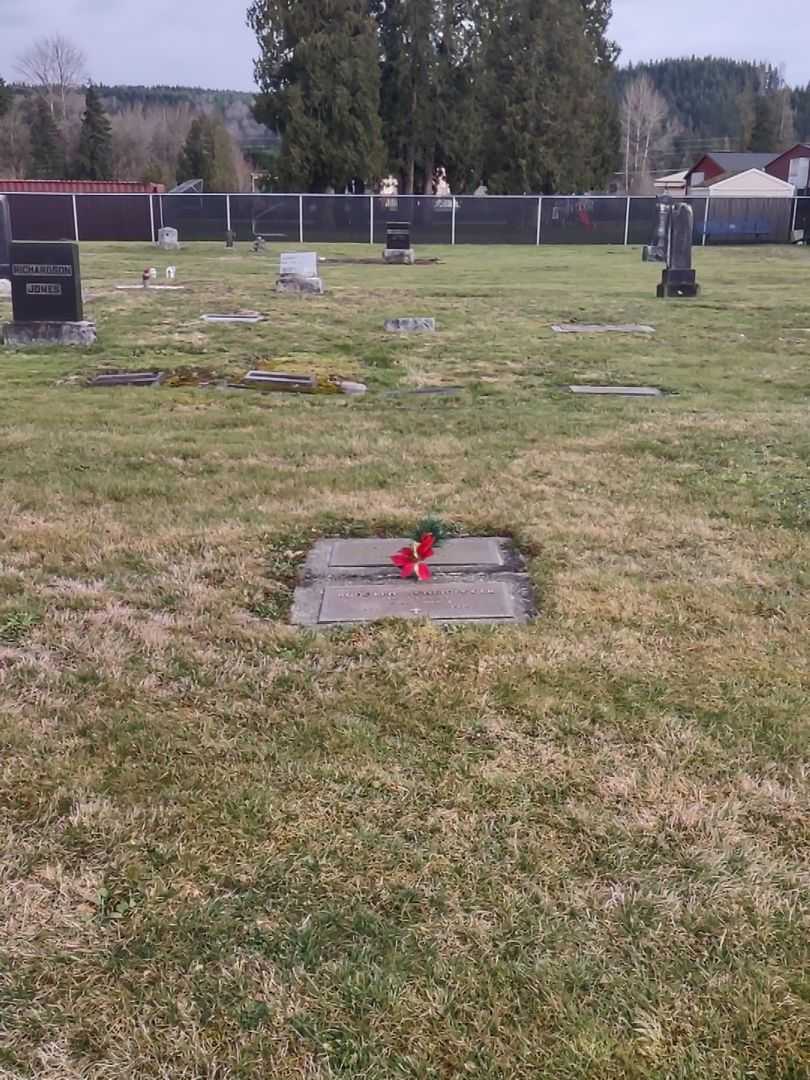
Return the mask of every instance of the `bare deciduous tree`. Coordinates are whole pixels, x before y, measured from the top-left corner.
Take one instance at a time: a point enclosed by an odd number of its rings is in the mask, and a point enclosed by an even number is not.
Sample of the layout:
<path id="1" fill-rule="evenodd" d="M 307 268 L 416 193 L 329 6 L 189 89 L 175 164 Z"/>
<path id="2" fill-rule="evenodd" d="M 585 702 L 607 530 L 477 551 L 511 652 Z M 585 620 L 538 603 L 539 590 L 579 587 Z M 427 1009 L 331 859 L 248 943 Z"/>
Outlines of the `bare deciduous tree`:
<path id="1" fill-rule="evenodd" d="M 60 120 L 64 120 L 67 110 L 67 99 L 69 91 L 77 86 L 84 79 L 86 59 L 83 51 L 60 33 L 40 38 L 25 52 L 18 57 L 16 69 L 26 82 L 41 87 L 48 101 L 53 115 Z"/>
<path id="2" fill-rule="evenodd" d="M 30 130 L 22 103 L 14 100 L 11 108 L 0 120 L 0 174 L 9 179 L 23 178 L 27 175 L 30 158 Z"/>
<path id="3" fill-rule="evenodd" d="M 651 173 L 663 156 L 670 150 L 678 127 L 671 117 L 667 103 L 647 75 L 640 75 L 627 85 L 621 104 L 622 142 L 626 189 L 628 193 L 643 193 L 641 189 L 651 186 Z"/>

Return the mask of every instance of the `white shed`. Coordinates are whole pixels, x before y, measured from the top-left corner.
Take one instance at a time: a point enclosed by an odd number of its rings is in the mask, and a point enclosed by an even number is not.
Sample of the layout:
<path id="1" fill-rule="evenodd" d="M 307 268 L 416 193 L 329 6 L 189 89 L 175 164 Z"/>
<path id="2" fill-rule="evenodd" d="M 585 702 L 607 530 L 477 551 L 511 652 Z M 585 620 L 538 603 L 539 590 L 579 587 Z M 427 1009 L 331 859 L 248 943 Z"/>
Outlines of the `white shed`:
<path id="1" fill-rule="evenodd" d="M 670 195 L 674 197 L 682 197 L 686 195 L 686 178 L 689 172 L 686 170 L 675 173 L 654 178 L 653 182 L 657 195 Z"/>
<path id="2" fill-rule="evenodd" d="M 689 194 L 709 194 L 713 197 L 734 198 L 794 198 L 794 186 L 757 168 L 753 168 L 736 174 L 725 174 L 701 188 L 691 190 Z"/>

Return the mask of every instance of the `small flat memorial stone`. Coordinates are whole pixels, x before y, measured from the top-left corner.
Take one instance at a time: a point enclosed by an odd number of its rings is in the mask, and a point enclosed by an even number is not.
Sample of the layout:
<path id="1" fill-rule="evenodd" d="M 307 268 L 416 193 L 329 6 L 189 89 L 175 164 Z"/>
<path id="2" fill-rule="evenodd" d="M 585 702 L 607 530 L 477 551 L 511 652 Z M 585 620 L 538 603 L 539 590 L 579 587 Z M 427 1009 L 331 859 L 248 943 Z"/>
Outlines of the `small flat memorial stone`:
<path id="1" fill-rule="evenodd" d="M 328 562 L 329 568 L 371 567 L 392 568 L 390 556 L 402 547 L 412 543 L 411 539 L 403 537 L 383 539 L 351 539 L 337 541 L 332 545 Z M 504 560 L 499 543 L 494 538 L 457 538 L 447 540 L 437 548 L 428 565 L 434 567 L 469 566 L 504 566 Z"/>
<path id="2" fill-rule="evenodd" d="M 452 396 L 462 392 L 466 387 L 457 385 L 455 386 L 442 386 L 411 388 L 404 388 L 386 392 L 385 396 L 390 397 L 413 396 Z"/>
<path id="3" fill-rule="evenodd" d="M 567 388 L 573 393 L 580 395 L 609 395 L 639 397 L 663 397 L 663 393 L 659 388 L 640 386 L 607 386 L 585 385 L 571 385 Z"/>
<path id="4" fill-rule="evenodd" d="M 264 316 L 257 312 L 246 312 L 244 313 L 222 314 L 204 314 L 200 317 L 202 321 L 213 323 L 238 323 L 253 324 L 264 320 Z"/>
<path id="5" fill-rule="evenodd" d="M 313 392 L 316 387 L 316 380 L 314 376 L 267 372 L 259 370 L 253 370 L 246 374 L 243 381 L 245 385 L 264 389 L 300 392 Z"/>
<path id="6" fill-rule="evenodd" d="M 642 324 L 554 324 L 551 329 L 557 333 L 581 333 L 585 334 L 606 333 L 637 333 L 648 334 L 655 333 L 655 328 L 651 326 Z"/>
<path id="7" fill-rule="evenodd" d="M 162 371 L 144 371 L 142 372 L 128 372 L 106 373 L 95 376 L 89 381 L 89 385 L 97 387 L 127 385 L 136 386 L 155 386 L 160 384 L 164 376 Z"/>
<path id="8" fill-rule="evenodd" d="M 318 624 L 338 624 L 374 621 L 390 617 L 409 618 L 427 618 L 438 621 L 515 621 L 520 614 L 512 590 L 506 582 L 473 579 L 468 581 L 436 581 L 431 583 L 415 584 L 397 582 L 378 584 L 340 584 L 324 586 L 322 602 L 318 616 Z"/>
<path id="9" fill-rule="evenodd" d="M 385 320 L 384 328 L 388 332 L 435 332 L 436 328 L 435 319 L 426 317 L 399 317 Z"/>

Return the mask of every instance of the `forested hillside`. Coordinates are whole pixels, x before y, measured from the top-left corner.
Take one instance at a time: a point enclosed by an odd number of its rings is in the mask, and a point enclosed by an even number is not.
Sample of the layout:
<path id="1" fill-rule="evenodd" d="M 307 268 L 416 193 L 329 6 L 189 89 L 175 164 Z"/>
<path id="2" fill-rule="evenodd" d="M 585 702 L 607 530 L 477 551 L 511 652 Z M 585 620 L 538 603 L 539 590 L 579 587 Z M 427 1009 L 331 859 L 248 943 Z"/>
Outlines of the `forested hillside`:
<path id="1" fill-rule="evenodd" d="M 228 91 L 178 86 L 145 86 L 127 85 L 103 86 L 97 88 L 107 111 L 112 116 L 129 111 L 140 110 L 148 113 L 157 109 L 171 110 L 176 109 L 190 110 L 194 112 L 216 112 L 222 116 L 229 131 L 234 139 L 243 150 L 272 147 L 277 141 L 277 137 L 264 126 L 256 122 L 252 114 L 253 94 L 239 91 Z"/>
<path id="2" fill-rule="evenodd" d="M 667 59 L 620 68 L 616 73 L 617 92 L 620 98 L 628 84 L 641 75 L 648 76 L 671 110 L 671 117 L 681 130 L 681 138 L 676 143 L 676 150 L 693 147 L 717 149 L 756 149 L 753 143 L 760 139 L 774 139 L 780 144 L 810 137 L 810 87 L 791 88 L 785 84 L 777 68 L 769 64 L 709 56 Z"/>

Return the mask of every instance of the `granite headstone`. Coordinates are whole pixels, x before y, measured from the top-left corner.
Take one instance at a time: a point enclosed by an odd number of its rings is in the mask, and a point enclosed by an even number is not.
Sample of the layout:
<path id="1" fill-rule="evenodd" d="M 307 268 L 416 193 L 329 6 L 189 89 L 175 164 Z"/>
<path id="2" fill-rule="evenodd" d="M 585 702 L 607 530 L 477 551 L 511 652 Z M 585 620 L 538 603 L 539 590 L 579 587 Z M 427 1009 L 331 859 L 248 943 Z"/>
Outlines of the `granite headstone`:
<path id="1" fill-rule="evenodd" d="M 700 288 L 696 281 L 696 272 L 692 266 L 692 242 L 694 223 L 694 213 L 691 206 L 685 202 L 675 203 L 671 196 L 661 196 L 657 201 L 656 225 L 652 243 L 643 248 L 642 257 L 644 261 L 666 263 L 657 292 L 658 298 L 695 297 L 699 295 Z"/>
<path id="2" fill-rule="evenodd" d="M 304 294 L 308 293 L 321 294 L 325 291 L 323 280 L 318 274 L 318 257 L 316 252 L 285 252 L 280 255 L 279 273 L 276 283 L 276 291 L 282 293 L 291 293 Z"/>
<path id="3" fill-rule="evenodd" d="M 80 322 L 83 318 L 82 295 L 78 245 L 71 242 L 11 241 L 11 269 L 13 318 L 16 323 L 46 322 Z"/>
<path id="4" fill-rule="evenodd" d="M 415 253 L 411 245 L 410 230 L 410 222 L 392 221 L 387 224 L 386 231 L 386 245 L 383 255 L 384 263 L 391 264 L 410 265 L 415 262 Z"/>
<path id="5" fill-rule="evenodd" d="M 158 233 L 158 247 L 162 250 L 177 250 L 180 248 L 178 230 L 172 227 L 161 227 Z"/>
<path id="6" fill-rule="evenodd" d="M 10 261 L 11 227 L 10 211 L 7 197 L 0 194 L 0 279 L 10 278 Z"/>

